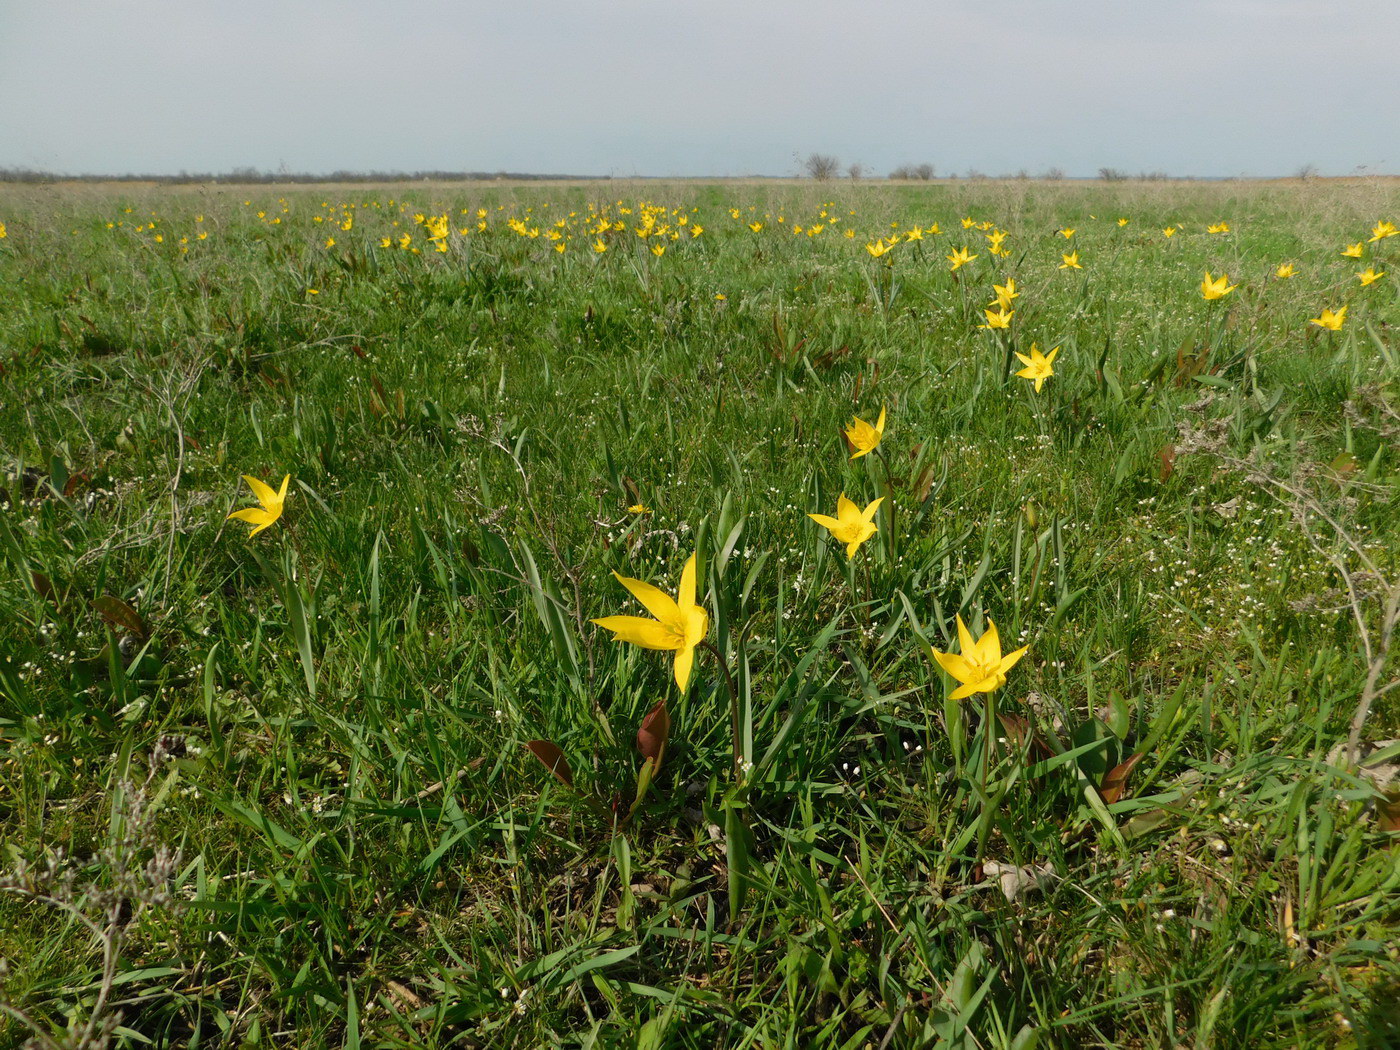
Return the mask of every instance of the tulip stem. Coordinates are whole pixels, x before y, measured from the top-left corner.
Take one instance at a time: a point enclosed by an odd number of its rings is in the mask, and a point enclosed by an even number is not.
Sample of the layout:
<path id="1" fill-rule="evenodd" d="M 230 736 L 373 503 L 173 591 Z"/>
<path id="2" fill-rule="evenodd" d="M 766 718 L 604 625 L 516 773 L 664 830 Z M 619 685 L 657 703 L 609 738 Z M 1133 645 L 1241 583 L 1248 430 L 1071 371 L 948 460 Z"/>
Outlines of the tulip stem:
<path id="1" fill-rule="evenodd" d="M 888 531 L 888 539 L 887 544 L 890 555 L 890 561 L 892 565 L 897 560 L 898 550 L 898 544 L 895 528 L 895 515 L 892 468 L 888 458 L 878 446 L 874 451 L 884 467 L 885 473 L 885 501 L 882 509 L 885 511 L 886 527 Z"/>
<path id="2" fill-rule="evenodd" d="M 732 755 L 734 775 L 736 783 L 742 778 L 742 748 L 738 691 L 733 677 L 723 656 L 715 645 L 707 640 L 699 642 L 699 647 L 712 654 L 723 675 L 729 696 L 732 739 Z"/>
<path id="3" fill-rule="evenodd" d="M 980 790 L 984 811 L 979 827 L 977 847 L 977 864 L 981 864 L 985 855 L 985 847 L 993 819 L 992 804 L 988 790 L 990 775 L 991 753 L 995 740 L 995 722 L 996 718 L 995 691 L 986 693 L 982 748 L 982 765 L 980 783 Z"/>

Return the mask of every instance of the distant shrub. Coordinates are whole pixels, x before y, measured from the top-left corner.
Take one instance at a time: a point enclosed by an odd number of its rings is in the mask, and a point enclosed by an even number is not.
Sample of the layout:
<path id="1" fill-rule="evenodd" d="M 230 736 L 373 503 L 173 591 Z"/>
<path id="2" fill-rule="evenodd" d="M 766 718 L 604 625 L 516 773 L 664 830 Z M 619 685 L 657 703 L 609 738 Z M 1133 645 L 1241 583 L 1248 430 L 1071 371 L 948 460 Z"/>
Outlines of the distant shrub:
<path id="1" fill-rule="evenodd" d="M 810 177 L 818 181 L 827 181 L 836 175 L 840 167 L 840 160 L 835 156 L 819 153 L 810 153 L 803 162 L 803 168 Z"/>

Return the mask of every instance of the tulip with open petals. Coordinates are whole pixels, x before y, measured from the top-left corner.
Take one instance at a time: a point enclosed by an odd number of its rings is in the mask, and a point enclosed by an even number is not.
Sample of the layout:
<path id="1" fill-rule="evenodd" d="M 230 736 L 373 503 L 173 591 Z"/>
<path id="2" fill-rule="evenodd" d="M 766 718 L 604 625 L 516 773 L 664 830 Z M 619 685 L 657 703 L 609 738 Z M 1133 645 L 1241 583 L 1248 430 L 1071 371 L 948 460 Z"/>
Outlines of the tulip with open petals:
<path id="1" fill-rule="evenodd" d="M 232 512 L 228 517 L 246 521 L 255 526 L 250 533 L 250 537 L 256 535 L 276 522 L 282 514 L 287 493 L 290 475 L 284 476 L 278 491 L 274 492 L 270 487 L 260 480 L 244 474 L 243 478 L 261 504 L 261 508 L 246 508 Z"/>
<path id="2" fill-rule="evenodd" d="M 647 649 L 675 652 L 674 677 L 681 690 L 687 687 L 693 665 L 694 651 L 708 634 L 709 620 L 706 610 L 695 602 L 697 554 L 692 554 L 683 568 L 677 597 L 673 599 L 655 586 L 614 572 L 614 576 L 629 590 L 656 619 L 624 615 L 596 618 L 592 622 L 613 632 L 614 640 L 634 644 Z"/>
<path id="3" fill-rule="evenodd" d="M 1060 348 L 1056 347 L 1047 354 L 1042 354 L 1037 347 L 1033 342 L 1029 357 L 1016 351 L 1016 356 L 1026 367 L 1014 373 L 1019 377 L 1034 381 L 1035 392 L 1039 393 L 1045 381 L 1054 375 L 1053 368 L 1053 362 Z"/>
<path id="4" fill-rule="evenodd" d="M 1323 309 L 1319 317 L 1310 319 L 1309 323 L 1330 331 L 1339 331 L 1344 322 L 1348 306 L 1343 305 L 1335 312 L 1329 309 Z"/>
<path id="5" fill-rule="evenodd" d="M 846 544 L 847 559 L 851 558 L 861 544 L 877 533 L 878 528 L 872 521 L 884 497 L 877 498 L 862 510 L 842 493 L 839 498 L 836 517 L 812 513 L 807 514 L 810 518 L 828 530 L 835 539 Z"/>
<path id="6" fill-rule="evenodd" d="M 866 455 L 875 450 L 881 440 L 886 421 L 886 409 L 883 407 L 874 426 L 857 417 L 853 418 L 852 424 L 843 432 L 854 450 L 850 458 L 855 459 Z"/>
<path id="7" fill-rule="evenodd" d="M 1003 657 L 998 631 L 994 623 L 989 618 L 987 629 L 975 642 L 959 614 L 957 620 L 960 654 L 945 653 L 932 649 L 932 655 L 942 669 L 961 684 L 949 695 L 949 699 L 962 699 L 978 693 L 989 693 L 1005 684 L 1007 671 L 1023 657 L 1029 647 L 1023 647 Z"/>
<path id="8" fill-rule="evenodd" d="M 1228 285 L 1228 275 L 1223 274 L 1218 278 L 1214 278 L 1207 270 L 1201 284 L 1201 291 L 1204 298 L 1209 301 L 1222 298 L 1234 289 L 1237 285 Z"/>

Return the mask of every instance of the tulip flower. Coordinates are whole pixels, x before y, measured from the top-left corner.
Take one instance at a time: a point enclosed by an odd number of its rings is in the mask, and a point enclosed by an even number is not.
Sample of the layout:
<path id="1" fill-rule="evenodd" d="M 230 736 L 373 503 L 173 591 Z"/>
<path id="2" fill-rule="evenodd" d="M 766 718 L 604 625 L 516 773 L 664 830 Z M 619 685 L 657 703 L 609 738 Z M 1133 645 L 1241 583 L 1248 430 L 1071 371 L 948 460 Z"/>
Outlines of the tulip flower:
<path id="1" fill-rule="evenodd" d="M 1201 286 L 1201 293 L 1206 300 L 1210 301 L 1222 298 L 1234 289 L 1237 285 L 1228 285 L 1228 275 L 1222 273 L 1221 277 L 1213 279 L 1209 271 L 1206 271 Z"/>
<path id="2" fill-rule="evenodd" d="M 1058 267 L 1061 269 L 1082 269 L 1078 256 L 1078 251 L 1068 253 L 1062 253 L 1062 264 Z"/>
<path id="3" fill-rule="evenodd" d="M 1009 330 L 1011 321 L 1014 311 L 1008 311 L 998 306 L 997 310 L 989 309 L 983 310 L 986 317 L 986 323 L 978 326 L 979 329 L 994 329 Z"/>
<path id="4" fill-rule="evenodd" d="M 655 586 L 614 572 L 614 576 L 629 590 L 656 619 L 624 615 L 595 618 L 592 622 L 614 633 L 614 640 L 634 644 L 647 649 L 675 652 L 674 676 L 679 688 L 685 691 L 691 674 L 695 649 L 708 634 L 709 618 L 704 608 L 695 603 L 697 554 L 692 554 L 683 568 L 677 598 L 673 599 Z"/>
<path id="5" fill-rule="evenodd" d="M 1227 233 L 1231 230 L 1227 221 L 1214 224 L 1208 225 L 1207 229 L 1209 234 L 1222 234 Z"/>
<path id="6" fill-rule="evenodd" d="M 1276 268 L 1274 274 L 1276 278 L 1285 279 L 1295 276 L 1298 272 L 1296 268 L 1290 263 L 1285 263 Z"/>
<path id="7" fill-rule="evenodd" d="M 1350 258 L 1361 258 L 1363 251 L 1363 246 L 1362 242 L 1357 242 L 1346 247 L 1341 253 L 1342 256 Z"/>
<path id="8" fill-rule="evenodd" d="M 1027 651 L 1026 646 L 1003 657 L 998 631 L 994 623 L 989 618 L 987 630 L 975 642 L 959 615 L 957 619 L 960 653 L 954 654 L 931 650 L 934 658 L 943 670 L 961 684 L 949 695 L 949 699 L 963 699 L 978 693 L 989 693 L 1005 684 L 1007 671 L 1019 661 Z"/>
<path id="9" fill-rule="evenodd" d="M 1373 227 L 1370 242 L 1375 242 L 1400 233 L 1395 224 L 1389 221 L 1381 220 Z M 0 225 L 0 235 L 3 235 L 3 227 Z"/>
<path id="10" fill-rule="evenodd" d="M 246 508 L 235 511 L 228 515 L 229 519 L 237 518 L 255 526 L 250 533 L 250 537 L 256 535 L 276 522 L 282 514 L 287 493 L 290 475 L 284 476 L 279 490 L 275 492 L 267 485 L 258 479 L 244 474 L 243 479 L 261 504 L 261 508 Z"/>
<path id="11" fill-rule="evenodd" d="M 886 410 L 883 406 L 874 427 L 858 417 L 853 418 L 852 423 L 844 432 L 850 444 L 855 450 L 851 456 L 852 460 L 866 455 L 875 450 L 881 441 L 886 421 Z"/>
<path id="12" fill-rule="evenodd" d="M 1357 274 L 1357 277 L 1363 287 L 1368 286 L 1381 278 L 1385 275 L 1386 271 L 1381 271 L 1377 272 L 1373 267 L 1368 267 L 1367 270 Z"/>
<path id="13" fill-rule="evenodd" d="M 966 247 L 959 247 L 945 257 L 951 263 L 950 272 L 954 272 L 963 266 L 977 258 L 976 254 L 970 254 Z"/>
<path id="14" fill-rule="evenodd" d="M 996 296 L 996 303 L 1002 310 L 1010 310 L 1012 301 L 1019 296 L 1014 278 L 1008 278 L 1005 285 L 993 285 Z"/>
<path id="15" fill-rule="evenodd" d="M 1014 373 L 1019 377 L 1034 381 L 1035 392 L 1039 393 L 1046 379 L 1054 375 L 1052 364 L 1060 348 L 1056 347 L 1047 354 L 1042 354 L 1033 342 L 1029 356 L 1023 355 L 1017 351 L 1016 356 L 1026 367 Z"/>
<path id="16" fill-rule="evenodd" d="M 1335 312 L 1329 309 L 1323 309 L 1319 317 L 1310 319 L 1309 323 L 1330 331 L 1338 331 L 1343 325 L 1348 306 L 1342 306 Z"/>
<path id="17" fill-rule="evenodd" d="M 878 529 L 873 520 L 884 497 L 877 498 L 862 510 L 842 493 L 839 498 L 836 517 L 812 513 L 807 514 L 811 519 L 828 530 L 835 539 L 846 544 L 847 559 L 850 559 L 861 544 L 877 533 Z"/>

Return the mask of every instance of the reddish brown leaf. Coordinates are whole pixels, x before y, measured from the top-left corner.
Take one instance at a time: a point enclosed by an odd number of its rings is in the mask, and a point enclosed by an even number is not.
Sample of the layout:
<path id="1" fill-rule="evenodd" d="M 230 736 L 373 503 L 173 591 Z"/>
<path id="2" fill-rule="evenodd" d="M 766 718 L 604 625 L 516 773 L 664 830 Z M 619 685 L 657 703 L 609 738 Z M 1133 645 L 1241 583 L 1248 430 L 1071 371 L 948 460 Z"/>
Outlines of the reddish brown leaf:
<path id="1" fill-rule="evenodd" d="M 1026 738 L 1030 731 L 1029 722 L 1025 717 L 1012 713 L 999 713 L 998 717 L 1006 736 L 1015 744 L 1020 745 Z"/>
<path id="2" fill-rule="evenodd" d="M 854 454 L 856 449 L 847 434 L 843 426 L 838 424 L 838 433 L 845 446 L 848 455 Z"/>
<path id="3" fill-rule="evenodd" d="M 71 475 L 67 480 L 64 486 L 63 494 L 65 498 L 71 497 L 82 488 L 90 484 L 91 479 L 89 475 L 85 473 L 80 472 Z"/>
<path id="4" fill-rule="evenodd" d="M 103 595 L 93 601 L 92 607 L 105 622 L 114 629 L 125 630 L 141 639 L 145 638 L 148 632 L 147 625 L 133 607 L 124 601 L 111 595 Z"/>
<path id="5" fill-rule="evenodd" d="M 1386 792 L 1384 798 L 1377 801 L 1376 805 L 1378 830 L 1387 833 L 1400 833 L 1400 789 L 1393 789 Z"/>
<path id="6" fill-rule="evenodd" d="M 637 748 L 644 758 L 653 761 L 653 774 L 660 769 L 670 731 L 670 720 L 664 700 L 657 703 L 643 719 L 637 733 Z"/>
<path id="7" fill-rule="evenodd" d="M 1111 804 L 1120 799 L 1125 791 L 1127 781 L 1136 765 L 1145 757 L 1143 753 L 1133 755 L 1106 773 L 1100 786 L 1100 792 L 1105 802 Z"/>
<path id="8" fill-rule="evenodd" d="M 1052 757 L 1054 752 L 1039 734 L 1034 732 L 1028 719 L 1017 714 L 998 712 L 998 719 L 1008 739 L 1019 747 L 1029 736 L 1032 748 L 1042 759 Z"/>
<path id="9" fill-rule="evenodd" d="M 913 491 L 914 500 L 918 503 L 922 503 L 928 496 L 932 488 L 935 477 L 935 472 L 932 465 L 927 465 L 914 482 Z"/>
<path id="10" fill-rule="evenodd" d="M 526 746 L 530 751 L 557 779 L 570 788 L 574 787 L 571 769 L 561 749 L 551 741 L 543 740 L 535 740 L 527 742 Z"/>
<path id="11" fill-rule="evenodd" d="M 31 579 L 36 592 L 42 599 L 53 600 L 55 596 L 55 591 L 52 582 L 48 576 L 34 569 L 31 573 Z"/>
<path id="12" fill-rule="evenodd" d="M 1177 455 L 1177 451 L 1174 445 L 1168 444 L 1161 449 L 1158 454 L 1159 464 L 1159 477 L 1161 482 L 1166 482 L 1174 471 L 1175 462 Z"/>

